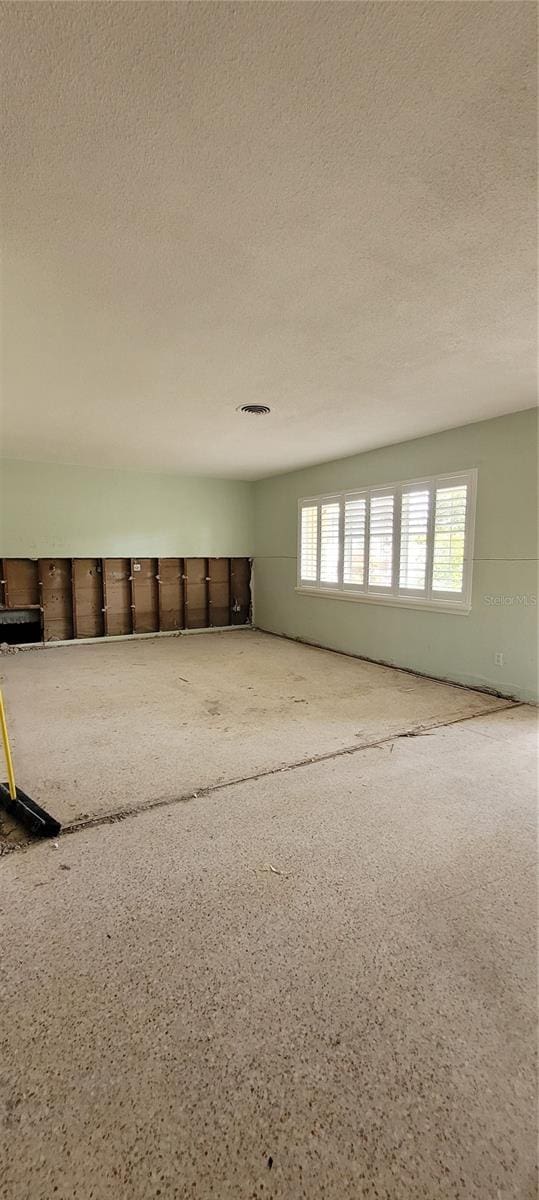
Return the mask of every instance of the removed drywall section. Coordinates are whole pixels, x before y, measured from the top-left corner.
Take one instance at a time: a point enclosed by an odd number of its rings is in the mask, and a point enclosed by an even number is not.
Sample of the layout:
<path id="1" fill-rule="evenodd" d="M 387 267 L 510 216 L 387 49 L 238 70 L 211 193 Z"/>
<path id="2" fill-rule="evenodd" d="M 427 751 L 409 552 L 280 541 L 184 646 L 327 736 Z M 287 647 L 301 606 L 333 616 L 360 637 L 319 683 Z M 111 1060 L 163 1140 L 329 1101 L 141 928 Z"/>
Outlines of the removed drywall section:
<path id="1" fill-rule="evenodd" d="M 1 564 L 0 595 L 0 642 L 5 642 L 11 645 L 16 644 L 34 643 L 42 640 L 42 627 L 38 562 L 24 559 L 2 559 Z"/>
<path id="2" fill-rule="evenodd" d="M 3 596 L 0 602 L 6 607 L 12 609 L 20 608 L 25 609 L 40 607 L 39 574 L 37 561 L 22 559 L 4 559 L 3 564 Z"/>
<path id="3" fill-rule="evenodd" d="M 185 558 L 185 620 L 186 628 L 191 629 L 203 628 L 209 626 L 207 560 L 203 558 Z"/>
<path id="4" fill-rule="evenodd" d="M 103 560 L 103 574 L 105 618 L 105 636 L 118 636 L 131 634 L 133 630 L 132 618 L 131 575 L 131 561 L 127 558 L 111 558 Z"/>
<path id="5" fill-rule="evenodd" d="M 228 625 L 230 621 L 230 559 L 214 558 L 208 561 L 208 608 L 209 624 L 216 627 Z"/>
<path id="6" fill-rule="evenodd" d="M 251 565 L 248 559 L 236 557 L 231 559 L 231 624 L 242 625 L 249 622 L 251 618 Z"/>
<path id="7" fill-rule="evenodd" d="M 72 565 L 73 627 L 75 638 L 104 636 L 104 604 L 101 560 L 94 558 L 74 559 Z"/>
<path id="8" fill-rule="evenodd" d="M 250 581 L 251 563 L 249 559 L 116 558 L 112 559 L 84 558 L 80 559 L 2 560 L 0 623 L 8 624 L 11 642 L 11 626 L 24 621 L 37 622 L 38 628 L 20 641 L 36 641 L 42 632 L 45 641 L 166 632 L 246 624 L 250 621 Z M 232 563 L 242 586 L 242 605 L 231 596 Z M 9 583 L 13 598 L 9 599 Z M 22 599 L 24 606 L 17 604 Z"/>
<path id="9" fill-rule="evenodd" d="M 59 559 L 48 558 L 39 560 L 39 578 L 43 616 L 43 637 L 45 641 L 58 641 L 71 639 L 74 635 L 72 596 L 72 565 L 69 559 Z"/>
<path id="10" fill-rule="evenodd" d="M 255 485 L 256 554 L 256 623 L 260 628 L 473 686 L 485 687 L 526 700 L 537 700 L 537 411 L 529 410 L 265 480 Z M 297 501 L 304 497 L 470 469 L 479 468 L 474 553 L 472 610 L 469 615 L 439 613 L 300 594 L 296 592 L 297 554 Z M 500 667 L 494 659 L 500 652 L 504 658 Z"/>
<path id="11" fill-rule="evenodd" d="M 183 559 L 177 558 L 160 558 L 158 564 L 159 604 L 159 628 L 161 632 L 173 631 L 183 629 L 185 625 L 184 612 L 184 572 Z"/>
<path id="12" fill-rule="evenodd" d="M 13 558 L 113 556 L 252 555 L 254 547 L 253 484 L 239 481 L 87 468 L 4 460 L 0 464 L 0 544 L 4 555 Z"/>
<path id="13" fill-rule="evenodd" d="M 133 615 L 133 633 L 147 633 L 159 631 L 159 608 L 157 572 L 157 559 L 145 558 L 131 560 L 132 607 Z"/>

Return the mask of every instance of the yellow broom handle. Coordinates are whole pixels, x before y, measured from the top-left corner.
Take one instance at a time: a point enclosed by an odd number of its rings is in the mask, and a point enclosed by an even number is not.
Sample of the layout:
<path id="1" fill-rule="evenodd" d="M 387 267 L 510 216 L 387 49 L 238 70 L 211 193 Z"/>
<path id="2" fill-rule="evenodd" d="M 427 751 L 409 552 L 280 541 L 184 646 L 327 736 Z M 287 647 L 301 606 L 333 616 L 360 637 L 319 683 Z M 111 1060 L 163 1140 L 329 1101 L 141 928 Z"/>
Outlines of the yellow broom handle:
<path id="1" fill-rule="evenodd" d="M 9 741 L 6 718 L 2 693 L 0 688 L 0 721 L 3 745 L 8 777 L 10 796 L 12 800 L 16 799 L 16 787 L 14 771 Z"/>

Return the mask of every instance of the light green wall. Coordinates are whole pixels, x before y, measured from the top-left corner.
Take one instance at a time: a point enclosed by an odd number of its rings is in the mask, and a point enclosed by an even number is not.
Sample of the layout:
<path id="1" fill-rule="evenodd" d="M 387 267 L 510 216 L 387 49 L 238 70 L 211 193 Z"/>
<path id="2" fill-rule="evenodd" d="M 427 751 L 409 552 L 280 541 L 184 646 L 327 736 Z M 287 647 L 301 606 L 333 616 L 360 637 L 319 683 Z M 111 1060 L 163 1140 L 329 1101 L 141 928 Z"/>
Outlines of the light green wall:
<path id="1" fill-rule="evenodd" d="M 86 468 L 3 460 L 0 465 L 0 553 L 6 557 L 71 556 L 250 556 L 254 549 L 252 484 L 227 480 Z"/>
<path id="2" fill-rule="evenodd" d="M 255 621 L 259 628 L 467 684 L 490 688 L 528 700 L 537 699 L 537 607 L 532 603 L 537 594 L 537 413 L 529 410 L 265 480 L 255 484 Z M 296 577 L 297 502 L 299 497 L 456 471 L 478 467 L 478 486 L 474 555 L 472 612 L 467 616 L 357 603 L 296 593 Z M 489 603 L 489 597 L 515 598 L 512 603 Z M 494 653 L 503 651 L 505 666 L 495 666 Z M 528 604 L 517 602 L 517 596 L 528 597 Z"/>

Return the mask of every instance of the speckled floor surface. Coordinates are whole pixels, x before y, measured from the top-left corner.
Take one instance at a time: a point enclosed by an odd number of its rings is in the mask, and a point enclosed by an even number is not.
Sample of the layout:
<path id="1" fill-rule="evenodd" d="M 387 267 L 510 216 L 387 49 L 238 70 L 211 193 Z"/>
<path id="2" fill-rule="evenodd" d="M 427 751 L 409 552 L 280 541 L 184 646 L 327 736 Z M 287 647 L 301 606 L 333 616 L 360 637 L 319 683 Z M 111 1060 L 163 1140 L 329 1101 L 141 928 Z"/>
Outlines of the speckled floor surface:
<path id="1" fill-rule="evenodd" d="M 231 787 L 191 801 L 61 837 L 58 849 L 48 844 L 10 855 L 0 863 L 2 918 L 0 1057 L 0 1196 L 5 1200 L 144 1200 L 154 1197 L 299 1200 L 534 1200 L 536 988 L 536 712 L 523 706 Z"/>
<path id="2" fill-rule="evenodd" d="M 20 786 L 64 823 L 140 805 L 157 798 L 178 798 L 197 790 L 350 746 L 354 747 L 425 723 L 429 725 L 506 706 L 506 701 L 244 629 L 234 633 L 38 649 L 0 658 L 0 668 Z"/>

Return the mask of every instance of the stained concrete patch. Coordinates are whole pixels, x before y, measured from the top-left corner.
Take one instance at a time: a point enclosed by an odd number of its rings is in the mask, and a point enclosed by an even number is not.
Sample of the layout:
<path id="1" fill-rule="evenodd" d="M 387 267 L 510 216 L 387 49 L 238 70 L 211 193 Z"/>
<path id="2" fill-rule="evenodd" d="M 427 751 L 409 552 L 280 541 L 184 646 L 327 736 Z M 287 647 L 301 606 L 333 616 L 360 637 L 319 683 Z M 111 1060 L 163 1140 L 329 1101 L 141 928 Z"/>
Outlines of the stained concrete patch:
<path id="1" fill-rule="evenodd" d="M 262 634 L 246 632 L 33 650 L 0 662 L 20 787 L 64 823 L 97 814 L 135 808 L 151 799 L 182 797 L 206 787 L 358 745 L 395 733 L 506 706 L 506 701 Z"/>

